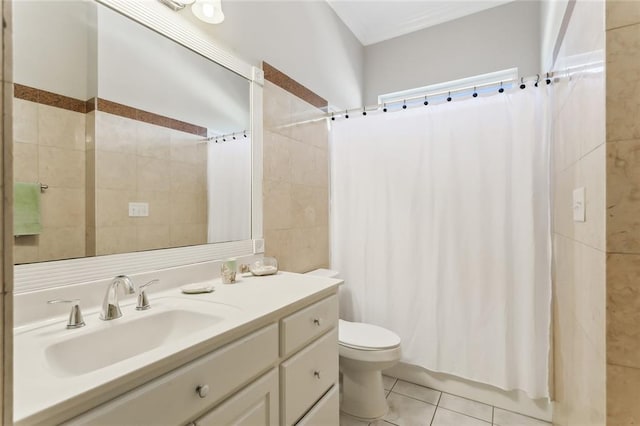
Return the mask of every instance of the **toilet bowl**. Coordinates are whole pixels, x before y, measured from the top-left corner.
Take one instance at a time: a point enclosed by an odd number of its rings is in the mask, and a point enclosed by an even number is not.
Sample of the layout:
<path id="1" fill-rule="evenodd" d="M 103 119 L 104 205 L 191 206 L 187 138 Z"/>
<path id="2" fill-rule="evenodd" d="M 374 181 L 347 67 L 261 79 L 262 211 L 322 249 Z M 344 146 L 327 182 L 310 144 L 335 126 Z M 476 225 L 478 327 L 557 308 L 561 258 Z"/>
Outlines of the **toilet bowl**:
<path id="1" fill-rule="evenodd" d="M 340 406 L 341 411 L 352 416 L 365 420 L 374 420 L 385 416 L 388 410 L 382 379 L 382 370 L 392 367 L 400 360 L 401 352 L 400 345 L 401 341 L 400 337 L 391 331 L 384 328 L 370 324 L 347 321 L 339 319 L 339 368 L 342 375 L 342 400 Z M 322 269 L 308 273 L 310 274 L 337 277 L 338 273 L 330 270 Z"/>

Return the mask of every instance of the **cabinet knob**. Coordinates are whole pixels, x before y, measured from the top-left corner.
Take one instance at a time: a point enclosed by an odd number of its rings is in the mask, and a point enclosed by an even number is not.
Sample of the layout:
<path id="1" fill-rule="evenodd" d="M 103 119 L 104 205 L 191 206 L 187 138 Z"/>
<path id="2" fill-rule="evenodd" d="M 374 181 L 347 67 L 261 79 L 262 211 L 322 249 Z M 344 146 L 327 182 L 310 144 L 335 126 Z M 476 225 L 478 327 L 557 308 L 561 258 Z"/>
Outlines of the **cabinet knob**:
<path id="1" fill-rule="evenodd" d="M 200 385 L 196 388 L 196 392 L 200 398 L 205 398 L 208 394 L 210 389 L 208 385 L 204 384 L 206 385 Z"/>
<path id="2" fill-rule="evenodd" d="M 320 318 L 315 318 L 314 317 L 313 322 L 316 326 L 320 326 L 321 324 L 321 322 Z"/>
<path id="3" fill-rule="evenodd" d="M 320 379 L 320 372 L 318 371 L 314 371 L 314 373 L 313 373 L 316 379 Z"/>

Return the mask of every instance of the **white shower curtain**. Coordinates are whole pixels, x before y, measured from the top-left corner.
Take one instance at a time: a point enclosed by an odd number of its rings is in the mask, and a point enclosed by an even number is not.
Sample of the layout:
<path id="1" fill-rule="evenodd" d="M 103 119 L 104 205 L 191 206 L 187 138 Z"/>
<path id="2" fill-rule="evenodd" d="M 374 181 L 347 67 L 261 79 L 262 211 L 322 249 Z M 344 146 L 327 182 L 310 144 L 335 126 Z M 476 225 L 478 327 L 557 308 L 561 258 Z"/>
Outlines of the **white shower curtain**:
<path id="1" fill-rule="evenodd" d="M 403 362 L 510 390 L 521 389 L 533 398 L 548 397 L 548 363 L 551 289 L 550 249 L 549 143 L 546 128 L 546 88 L 540 87 L 499 95 L 333 122 L 331 154 L 332 174 L 332 268 L 339 270 L 346 282 L 341 292 L 341 317 L 377 324 L 395 331 L 402 339 Z"/>
<path id="2" fill-rule="evenodd" d="M 241 139 L 220 143 L 209 142 L 207 148 L 207 193 L 208 215 L 208 243 L 246 240 L 251 238 L 251 142 L 249 138 L 239 138 Z"/>

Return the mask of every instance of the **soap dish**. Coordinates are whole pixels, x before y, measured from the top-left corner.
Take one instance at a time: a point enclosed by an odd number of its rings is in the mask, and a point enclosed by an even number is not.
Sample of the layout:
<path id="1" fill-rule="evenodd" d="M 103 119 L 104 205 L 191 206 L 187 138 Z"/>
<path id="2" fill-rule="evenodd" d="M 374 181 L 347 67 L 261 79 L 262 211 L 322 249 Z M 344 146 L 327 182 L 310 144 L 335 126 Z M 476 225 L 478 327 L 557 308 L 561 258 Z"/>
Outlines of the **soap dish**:
<path id="1" fill-rule="evenodd" d="M 203 282 L 201 283 L 197 283 L 185 285 L 180 288 L 183 293 L 187 294 L 191 294 L 210 293 L 214 291 L 214 286 L 209 283 Z"/>
<path id="2" fill-rule="evenodd" d="M 278 271 L 278 264 L 276 259 L 272 257 L 265 257 L 254 262 L 249 265 L 249 269 L 252 274 L 256 276 L 262 276 L 276 274 Z"/>

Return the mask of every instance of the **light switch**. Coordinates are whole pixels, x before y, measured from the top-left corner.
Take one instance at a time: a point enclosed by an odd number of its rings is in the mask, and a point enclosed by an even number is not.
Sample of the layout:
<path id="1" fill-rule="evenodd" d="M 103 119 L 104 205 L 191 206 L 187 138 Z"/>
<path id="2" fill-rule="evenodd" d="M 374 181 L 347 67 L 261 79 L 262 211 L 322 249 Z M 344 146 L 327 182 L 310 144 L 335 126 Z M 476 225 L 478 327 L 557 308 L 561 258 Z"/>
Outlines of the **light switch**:
<path id="1" fill-rule="evenodd" d="M 149 216 L 149 207 L 148 203 L 140 202 L 130 202 L 128 205 L 129 217 L 145 217 Z"/>
<path id="2" fill-rule="evenodd" d="M 573 220 L 576 222 L 586 222 L 585 213 L 585 189 L 586 188 L 582 187 L 574 189 L 573 194 L 573 202 L 572 206 L 573 212 Z"/>
<path id="3" fill-rule="evenodd" d="M 263 253 L 264 253 L 264 239 L 254 239 L 253 242 L 253 248 L 254 254 Z"/>

